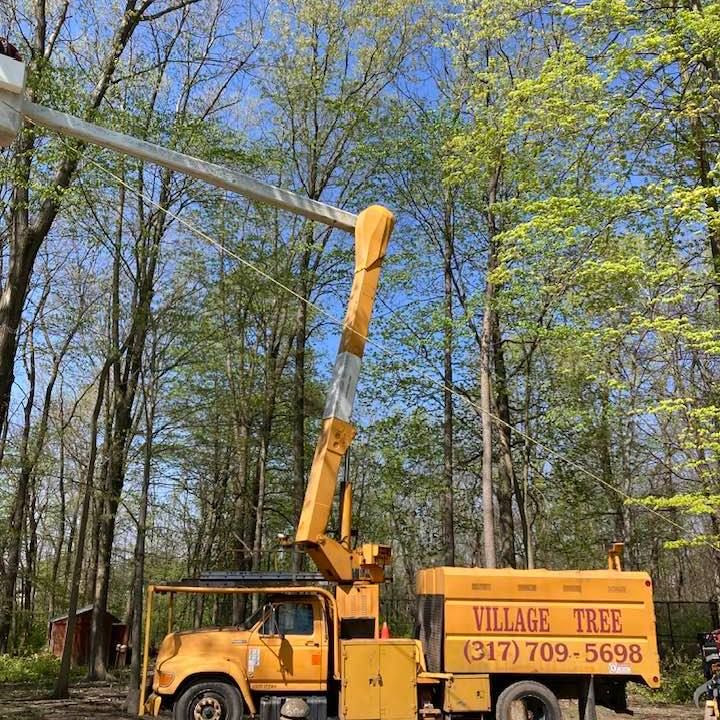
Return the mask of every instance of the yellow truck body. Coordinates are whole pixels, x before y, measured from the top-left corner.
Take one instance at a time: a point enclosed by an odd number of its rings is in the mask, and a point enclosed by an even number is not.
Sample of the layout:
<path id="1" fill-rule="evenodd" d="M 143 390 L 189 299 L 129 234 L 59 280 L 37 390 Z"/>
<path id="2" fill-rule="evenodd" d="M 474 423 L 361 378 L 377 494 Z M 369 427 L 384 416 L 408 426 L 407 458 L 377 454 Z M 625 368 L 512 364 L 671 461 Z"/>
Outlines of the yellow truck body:
<path id="1" fill-rule="evenodd" d="M 417 575 L 420 633 L 429 670 L 457 674 L 478 673 L 523 675 L 574 675 L 622 677 L 642 680 L 651 687 L 658 687 L 660 679 L 651 578 L 643 572 L 521 570 L 442 567 L 422 570 Z"/>
<path id="2" fill-rule="evenodd" d="M 596 702 L 621 712 L 626 711 L 625 684 L 633 680 L 658 688 L 660 680 L 651 579 L 646 573 L 617 571 L 554 571 L 442 567 L 422 570 L 417 573 L 417 638 L 379 638 L 377 586 L 372 584 L 334 589 L 289 587 L 268 589 L 271 599 L 247 626 L 168 633 L 160 646 L 150 696 L 143 699 L 143 712 L 156 716 L 161 707 L 176 708 L 198 689 L 196 712 L 175 712 L 175 720 L 236 720 L 232 713 L 202 714 L 208 711 L 203 688 L 211 681 L 224 683 L 238 693 L 247 712 L 264 720 L 281 720 L 277 703 L 298 696 L 312 705 L 311 720 L 433 720 L 457 715 L 508 718 L 498 710 L 503 697 L 513 686 L 537 682 L 553 697 L 579 699 L 582 707 L 593 708 Z M 251 592 L 246 589 L 151 587 L 149 595 L 182 592 Z M 207 703 L 216 702 L 212 683 L 207 691 Z M 531 698 L 536 689 L 521 689 Z M 592 720 L 590 710 L 580 716 Z M 153 604 L 149 601 L 148 628 Z"/>

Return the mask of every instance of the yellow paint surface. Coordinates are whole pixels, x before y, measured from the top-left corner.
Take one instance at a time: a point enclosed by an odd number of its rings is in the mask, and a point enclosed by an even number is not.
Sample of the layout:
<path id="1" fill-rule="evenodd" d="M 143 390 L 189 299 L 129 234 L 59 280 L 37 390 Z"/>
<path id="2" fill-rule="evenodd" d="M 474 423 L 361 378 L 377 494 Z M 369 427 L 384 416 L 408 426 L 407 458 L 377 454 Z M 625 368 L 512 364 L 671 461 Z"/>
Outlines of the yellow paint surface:
<path id="1" fill-rule="evenodd" d="M 249 707 L 255 707 L 250 699 L 251 691 L 262 690 L 321 692 L 327 690 L 329 637 L 323 608 L 319 598 L 311 596 L 307 598 L 288 600 L 292 603 L 304 602 L 312 606 L 313 618 L 311 631 L 300 634 L 266 634 L 265 618 L 261 618 L 251 629 L 224 628 L 189 631 L 167 635 L 160 646 L 156 663 L 153 690 L 158 695 L 172 695 L 186 679 L 200 673 L 215 673 L 228 676 L 238 684 Z M 162 673 L 172 680 L 160 687 L 159 680 Z M 279 605 L 284 600 L 278 599 L 273 602 Z"/>
<path id="2" fill-rule="evenodd" d="M 469 674 L 454 677 L 445 684 L 445 689 L 443 709 L 447 712 L 477 712 L 491 709 L 490 683 L 488 675 L 483 674 L 479 675 Z"/>
<path id="3" fill-rule="evenodd" d="M 360 618 L 375 618 L 374 638 L 379 638 L 378 618 L 380 613 L 379 600 L 379 586 L 375 584 L 364 584 L 356 583 L 352 585 L 337 585 L 335 594 L 339 618 L 343 619 Z"/>
<path id="4" fill-rule="evenodd" d="M 391 639 L 387 640 L 359 640 L 341 641 L 342 671 L 342 683 L 340 707 L 342 720 L 416 720 L 417 714 L 417 680 L 419 649 L 417 641 L 408 639 Z"/>

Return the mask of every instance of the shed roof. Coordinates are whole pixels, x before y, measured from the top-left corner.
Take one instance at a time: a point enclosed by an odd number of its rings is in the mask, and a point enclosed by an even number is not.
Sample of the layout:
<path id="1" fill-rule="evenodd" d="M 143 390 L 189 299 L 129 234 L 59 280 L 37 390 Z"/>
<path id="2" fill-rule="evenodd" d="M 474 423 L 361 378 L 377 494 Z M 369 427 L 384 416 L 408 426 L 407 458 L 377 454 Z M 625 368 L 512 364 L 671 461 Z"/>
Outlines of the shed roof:
<path id="1" fill-rule="evenodd" d="M 89 613 L 91 613 L 93 609 L 93 604 L 82 607 L 76 610 L 76 616 L 83 615 Z M 49 623 L 52 623 L 63 620 L 68 618 L 69 614 L 65 612 L 65 614 L 50 619 Z M 120 619 L 115 616 L 111 613 L 106 611 L 106 616 L 111 618 L 113 623 L 120 623 Z"/>

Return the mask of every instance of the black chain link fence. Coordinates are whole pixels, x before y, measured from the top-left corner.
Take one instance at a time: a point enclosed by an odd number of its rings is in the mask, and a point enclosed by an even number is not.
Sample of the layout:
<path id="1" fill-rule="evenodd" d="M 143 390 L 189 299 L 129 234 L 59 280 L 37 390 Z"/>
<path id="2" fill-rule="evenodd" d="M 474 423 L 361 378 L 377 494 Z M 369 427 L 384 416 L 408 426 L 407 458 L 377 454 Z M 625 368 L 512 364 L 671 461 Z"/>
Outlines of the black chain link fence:
<path id="1" fill-rule="evenodd" d="M 656 626 L 659 651 L 662 658 L 671 655 L 690 657 L 698 657 L 700 651 L 697 639 L 697 634 L 720 628 L 720 620 L 718 614 L 718 603 L 715 599 L 706 601 L 655 601 Z"/>

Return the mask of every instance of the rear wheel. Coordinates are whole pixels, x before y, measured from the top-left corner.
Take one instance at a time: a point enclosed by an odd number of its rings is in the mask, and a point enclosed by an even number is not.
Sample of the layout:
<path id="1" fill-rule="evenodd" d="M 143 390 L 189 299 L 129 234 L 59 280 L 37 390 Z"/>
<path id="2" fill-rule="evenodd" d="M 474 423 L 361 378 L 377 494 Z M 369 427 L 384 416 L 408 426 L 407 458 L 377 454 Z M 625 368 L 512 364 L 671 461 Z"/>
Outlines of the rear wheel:
<path id="1" fill-rule="evenodd" d="M 561 710 L 557 698 L 552 691 L 542 684 L 532 681 L 521 681 L 509 686 L 500 694 L 496 706 L 496 720 L 562 720 Z"/>
<path id="2" fill-rule="evenodd" d="M 236 687 L 228 683 L 215 681 L 198 681 L 187 687 L 176 701 L 173 711 L 173 720 L 241 720 L 243 713 L 243 705 L 240 693 Z"/>

